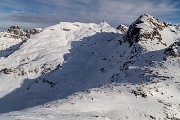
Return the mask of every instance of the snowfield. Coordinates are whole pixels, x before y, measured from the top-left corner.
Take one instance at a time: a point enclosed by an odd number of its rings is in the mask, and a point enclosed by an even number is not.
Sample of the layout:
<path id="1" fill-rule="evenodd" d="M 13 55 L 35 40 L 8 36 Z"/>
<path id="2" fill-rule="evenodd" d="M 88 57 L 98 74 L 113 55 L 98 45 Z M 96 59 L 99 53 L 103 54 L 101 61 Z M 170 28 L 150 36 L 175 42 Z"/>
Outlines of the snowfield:
<path id="1" fill-rule="evenodd" d="M 146 14 L 141 16 L 127 28 L 126 26 L 120 25 L 117 30 L 104 21 L 99 24 L 91 23 L 82 23 L 76 22 L 74 23 L 62 22 L 56 25 L 45 28 L 41 32 L 31 36 L 29 39 L 13 37 L 12 33 L 2 32 L 0 34 L 0 120 L 129 120 L 180 120 L 180 32 L 179 25 L 174 25 L 160 21 L 152 16 Z"/>

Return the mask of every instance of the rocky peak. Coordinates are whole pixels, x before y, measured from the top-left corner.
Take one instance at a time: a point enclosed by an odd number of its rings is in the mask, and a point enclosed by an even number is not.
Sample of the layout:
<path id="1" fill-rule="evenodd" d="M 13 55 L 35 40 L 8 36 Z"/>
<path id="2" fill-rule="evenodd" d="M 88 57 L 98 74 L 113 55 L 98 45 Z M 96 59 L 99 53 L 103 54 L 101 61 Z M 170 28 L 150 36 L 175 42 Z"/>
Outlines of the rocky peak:
<path id="1" fill-rule="evenodd" d="M 152 29 L 153 28 L 163 29 L 163 27 L 167 27 L 167 25 L 169 25 L 164 22 L 159 21 L 158 19 L 153 16 L 146 14 L 142 15 L 133 23 L 135 24 L 146 23 L 150 25 Z"/>
<path id="2" fill-rule="evenodd" d="M 18 26 L 12 26 L 8 28 L 7 32 L 10 33 L 17 35 L 18 35 L 22 36 L 23 34 L 23 29 L 22 29 Z"/>
<path id="3" fill-rule="evenodd" d="M 103 21 L 98 25 L 102 26 L 106 26 L 104 27 L 108 26 L 109 27 L 110 26 L 106 21 Z"/>
<path id="4" fill-rule="evenodd" d="M 116 28 L 119 30 L 123 33 L 126 33 L 128 31 L 128 27 L 122 24 L 121 24 Z"/>
<path id="5" fill-rule="evenodd" d="M 177 41 L 175 42 L 166 49 L 164 53 L 165 53 L 166 57 L 166 58 L 171 57 L 180 57 L 180 41 Z"/>
<path id="6" fill-rule="evenodd" d="M 42 31 L 42 29 L 34 29 L 28 30 L 22 29 L 18 26 L 12 26 L 8 28 L 7 33 L 9 33 L 13 34 L 12 37 L 17 38 L 30 38 L 30 36 L 38 33 Z"/>
<path id="7" fill-rule="evenodd" d="M 159 32 L 163 30 L 163 29 L 169 25 L 170 24 L 164 23 L 166 22 L 161 22 L 156 18 L 150 15 L 147 14 L 143 14 L 145 15 L 142 15 L 135 21 L 131 24 L 127 32 L 127 35 L 125 37 L 125 41 L 129 42 L 130 46 L 131 46 L 135 43 L 136 43 L 140 41 L 145 41 L 150 39 L 151 40 L 158 39 L 160 41 L 162 40 L 161 35 Z"/>

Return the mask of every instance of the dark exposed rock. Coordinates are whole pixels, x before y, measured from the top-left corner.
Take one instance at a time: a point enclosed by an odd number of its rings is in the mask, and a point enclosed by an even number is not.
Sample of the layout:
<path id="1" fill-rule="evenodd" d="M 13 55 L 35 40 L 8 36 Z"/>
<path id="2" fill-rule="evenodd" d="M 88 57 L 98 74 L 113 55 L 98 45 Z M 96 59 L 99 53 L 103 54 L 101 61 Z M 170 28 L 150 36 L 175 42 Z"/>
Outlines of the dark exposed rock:
<path id="1" fill-rule="evenodd" d="M 28 30 L 22 29 L 18 26 L 10 26 L 12 27 L 8 28 L 7 32 L 13 34 L 10 36 L 16 39 L 23 38 L 30 38 L 30 36 L 41 32 L 43 30 L 41 29 L 34 29 Z"/>
<path id="2" fill-rule="evenodd" d="M 169 25 L 169 24 L 164 22 L 160 22 L 159 20 L 152 16 L 145 14 L 141 16 L 136 20 L 136 21 L 131 24 L 129 28 L 125 37 L 124 36 L 124 40 L 128 42 L 130 45 L 131 46 L 135 43 L 139 42 L 140 41 L 152 40 L 156 39 L 163 44 L 165 44 L 160 41 L 162 40 L 161 36 L 159 32 L 163 30 L 163 29 Z"/>
<path id="3" fill-rule="evenodd" d="M 144 98 L 148 97 L 147 96 L 147 94 L 141 90 L 140 89 L 136 90 L 133 90 L 130 92 L 136 96 L 140 96 Z"/>
<path id="4" fill-rule="evenodd" d="M 2 70 L 4 74 L 10 74 L 14 71 L 11 69 L 5 68 Z"/>
<path id="5" fill-rule="evenodd" d="M 119 30 L 123 33 L 126 33 L 128 31 L 128 27 L 124 25 L 120 24 L 117 28 Z"/>
<path id="6" fill-rule="evenodd" d="M 166 56 L 167 57 L 180 57 L 180 42 L 175 42 L 167 48 L 164 53 Z"/>
<path id="7" fill-rule="evenodd" d="M 70 31 L 72 29 L 63 28 L 64 31 Z"/>

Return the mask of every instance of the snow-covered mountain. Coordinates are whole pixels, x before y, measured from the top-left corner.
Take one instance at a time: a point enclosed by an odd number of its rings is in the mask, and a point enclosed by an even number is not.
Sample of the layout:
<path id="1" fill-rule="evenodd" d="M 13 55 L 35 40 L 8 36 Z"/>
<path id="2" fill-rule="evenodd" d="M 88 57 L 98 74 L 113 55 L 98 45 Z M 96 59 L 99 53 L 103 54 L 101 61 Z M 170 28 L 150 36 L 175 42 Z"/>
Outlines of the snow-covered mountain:
<path id="1" fill-rule="evenodd" d="M 103 22 L 99 24 L 89 23 L 74 23 L 62 22 L 56 25 L 48 27 L 31 36 L 29 39 L 25 39 L 9 37 L 3 35 L 0 39 L 0 90 L 0 119 L 11 120 L 15 119 L 32 120 L 38 119 L 47 120 L 51 119 L 56 120 L 62 119 L 67 120 L 97 119 L 106 120 L 130 119 L 137 120 L 156 119 L 163 120 L 165 119 L 176 120 L 180 119 L 180 99 L 179 95 L 180 85 L 180 32 L 179 25 L 175 25 L 160 21 L 152 16 L 146 14 L 141 16 L 128 27 L 121 25 L 116 29 L 112 27 L 107 23 Z M 11 34 L 15 34 L 13 31 Z"/>

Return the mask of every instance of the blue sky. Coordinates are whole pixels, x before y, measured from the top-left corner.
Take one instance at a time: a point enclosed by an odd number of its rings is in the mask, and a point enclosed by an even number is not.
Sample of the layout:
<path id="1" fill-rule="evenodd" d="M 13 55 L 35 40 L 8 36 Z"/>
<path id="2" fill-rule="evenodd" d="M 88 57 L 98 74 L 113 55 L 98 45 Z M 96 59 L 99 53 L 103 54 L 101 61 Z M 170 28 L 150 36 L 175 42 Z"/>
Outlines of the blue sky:
<path id="1" fill-rule="evenodd" d="M 63 21 L 76 22 L 76 21 L 81 22 L 93 22 L 98 23 L 104 20 L 108 22 L 111 25 L 115 27 L 122 23 L 122 24 L 129 25 L 135 20 L 142 14 L 147 13 L 156 17 L 163 21 L 166 21 L 172 23 L 180 23 L 180 0 L 0 0 L 0 30 L 6 30 L 9 26 L 14 25 L 18 25 L 24 28 L 30 28 L 41 27 L 43 28 L 52 25 L 56 24 Z"/>

